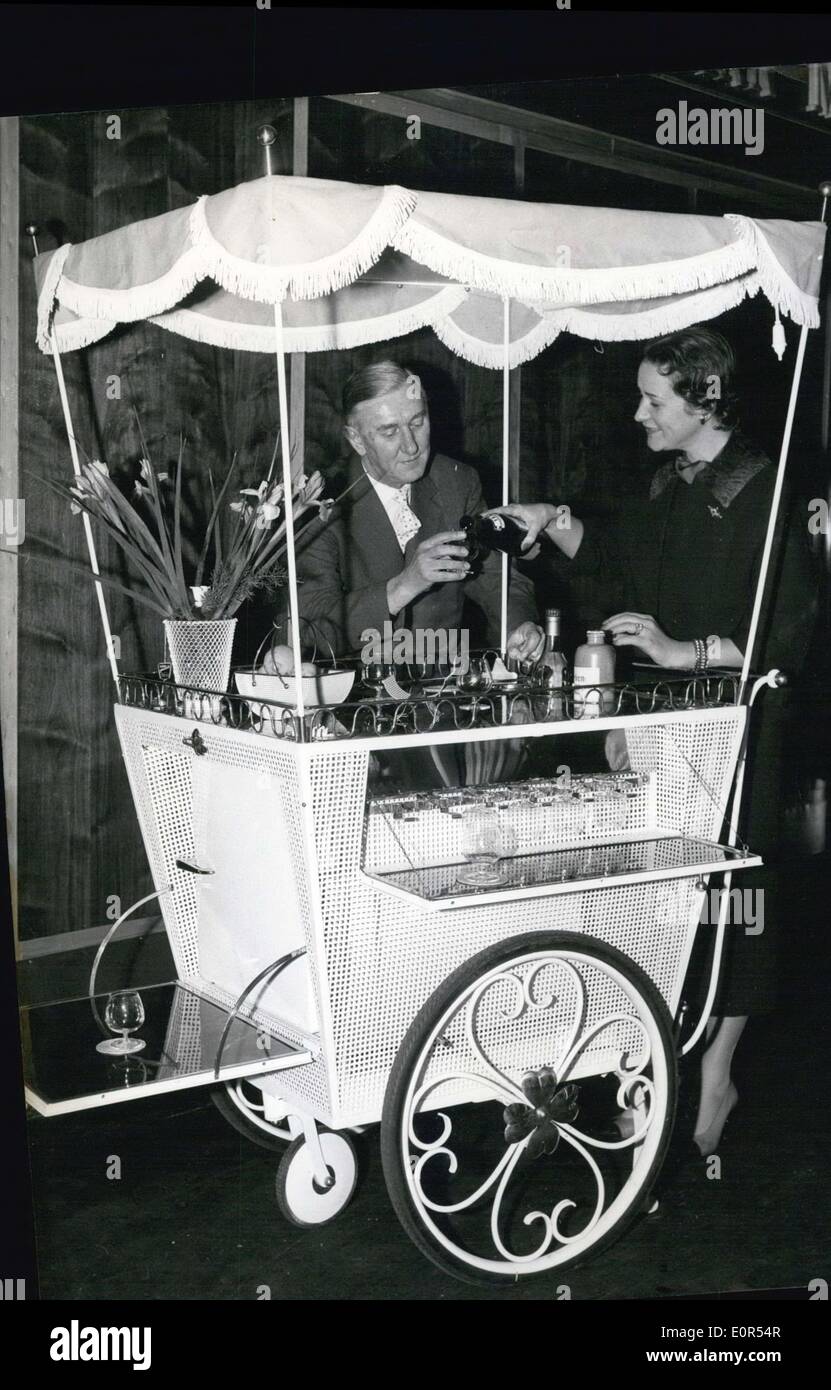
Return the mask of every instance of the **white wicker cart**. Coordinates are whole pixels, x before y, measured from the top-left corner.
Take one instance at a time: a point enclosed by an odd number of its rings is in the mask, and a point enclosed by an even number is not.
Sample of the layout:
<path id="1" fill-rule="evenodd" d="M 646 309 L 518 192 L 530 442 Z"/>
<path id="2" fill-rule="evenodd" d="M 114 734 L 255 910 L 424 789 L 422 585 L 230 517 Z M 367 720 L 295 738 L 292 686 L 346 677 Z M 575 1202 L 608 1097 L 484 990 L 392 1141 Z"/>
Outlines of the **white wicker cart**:
<path id="1" fill-rule="evenodd" d="M 566 327 L 590 337 L 635 338 L 714 315 L 758 289 L 804 325 L 750 639 L 742 673 L 607 690 L 613 712 L 589 719 L 566 698 L 553 715 L 507 685 L 478 696 L 412 694 L 405 700 L 359 700 L 333 711 L 281 706 L 114 672 L 116 723 L 153 879 L 176 963 L 177 981 L 158 995 L 159 1060 L 141 1074 L 46 1092 L 33 1066 L 28 1099 L 45 1114 L 219 1081 L 218 1103 L 232 1123 L 268 1148 L 288 1146 L 277 1169 L 277 1201 L 292 1221 L 313 1227 L 336 1217 L 353 1195 L 357 1164 L 348 1131 L 380 1121 L 384 1172 L 395 1209 L 415 1243 L 446 1270 L 467 1279 L 502 1281 L 562 1266 L 606 1245 L 646 1206 L 669 1141 L 675 1110 L 679 1003 L 707 885 L 761 862 L 738 839 L 743 743 L 752 698 L 777 673 L 753 682 L 750 670 L 807 329 L 814 321 L 822 225 L 676 217 L 648 215 L 620 213 L 633 244 L 630 266 L 621 268 L 617 249 L 582 270 L 560 270 L 559 250 L 595 210 L 534 208 L 532 221 L 559 214 L 535 253 L 511 261 L 474 242 L 484 214 L 526 216 L 530 205 L 408 194 L 302 180 L 268 179 L 241 186 L 251 234 L 219 210 L 170 214 L 173 238 L 186 235 L 187 274 L 171 250 L 131 293 L 130 247 L 141 246 L 142 224 L 127 229 L 117 256 L 98 238 L 103 258 L 129 280 L 95 279 L 96 243 L 40 259 L 42 345 L 54 353 L 74 458 L 74 439 L 59 353 L 103 336 L 115 321 L 143 316 L 196 338 L 276 353 L 285 481 L 290 480 L 284 351 L 354 345 L 431 323 L 457 351 L 505 372 L 506 501 L 508 371 Z M 610 729 L 625 729 L 632 771 L 504 782 L 495 777 L 464 788 L 388 794 L 372 780 L 375 768 L 407 748 L 562 739 L 594 739 Z M 484 803 L 510 822 L 516 842 L 495 888 L 472 888 L 459 879 L 463 811 Z M 336 247 L 304 267 L 296 262 L 296 217 L 308 198 L 310 237 L 320 234 L 320 197 L 364 220 L 332 231 Z M 282 197 L 292 235 L 263 262 L 252 248 L 274 234 L 274 199 Z M 726 914 L 724 893 L 708 998 L 687 1047 L 700 1036 L 713 996 Z M 220 286 L 195 309 L 176 306 L 204 275 Z M 326 322 L 304 315 L 326 293 L 334 306 Z M 251 201 L 263 185 L 270 210 L 265 224 Z M 298 618 L 293 549 L 289 547 L 290 602 Z M 613 1123 L 624 1109 L 634 1124 L 628 1135 Z M 668 263 L 664 245 L 687 248 Z"/>

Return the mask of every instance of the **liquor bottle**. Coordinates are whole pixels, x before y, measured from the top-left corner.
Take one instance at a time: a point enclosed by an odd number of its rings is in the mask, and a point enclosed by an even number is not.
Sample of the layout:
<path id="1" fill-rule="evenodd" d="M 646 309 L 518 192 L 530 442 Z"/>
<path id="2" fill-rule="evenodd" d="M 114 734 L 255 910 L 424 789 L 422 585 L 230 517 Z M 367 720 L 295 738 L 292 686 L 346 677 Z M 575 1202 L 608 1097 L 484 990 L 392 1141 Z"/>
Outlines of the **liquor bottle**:
<path id="1" fill-rule="evenodd" d="M 612 646 L 606 643 L 605 630 L 588 630 L 586 643 L 576 649 L 574 661 L 574 713 L 576 718 L 598 718 L 602 714 L 613 714 L 615 705 L 615 692 L 611 690 L 586 689 L 586 687 L 611 686 L 614 681 L 616 652 Z"/>
<path id="2" fill-rule="evenodd" d="M 545 646 L 533 673 L 534 685 L 550 694 L 546 712 L 548 718 L 561 719 L 566 716 L 565 700 L 562 693 L 563 689 L 569 682 L 569 673 L 566 659 L 560 647 L 560 609 L 548 608 L 545 612 Z"/>
<path id="3" fill-rule="evenodd" d="M 459 529 L 465 531 L 469 555 L 472 560 L 492 550 L 505 552 L 512 556 L 520 556 L 522 552 L 522 543 L 526 535 L 526 530 L 515 519 L 500 514 L 492 515 L 462 516 L 459 523 Z"/>

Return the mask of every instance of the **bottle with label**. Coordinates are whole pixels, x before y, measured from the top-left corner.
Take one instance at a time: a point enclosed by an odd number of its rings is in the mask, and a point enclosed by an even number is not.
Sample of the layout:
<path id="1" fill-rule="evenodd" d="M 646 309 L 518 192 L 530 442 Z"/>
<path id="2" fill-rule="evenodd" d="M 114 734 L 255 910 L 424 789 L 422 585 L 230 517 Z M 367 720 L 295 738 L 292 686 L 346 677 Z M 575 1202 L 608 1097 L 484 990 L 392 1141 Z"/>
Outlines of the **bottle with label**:
<path id="1" fill-rule="evenodd" d="M 548 694 L 546 717 L 550 719 L 561 719 L 567 716 L 566 703 L 562 693 L 565 686 L 569 684 L 568 664 L 560 646 L 560 609 L 548 608 L 545 612 L 545 646 L 533 673 L 534 685 Z"/>
<path id="2" fill-rule="evenodd" d="M 616 700 L 615 691 L 589 688 L 614 684 L 616 651 L 607 641 L 604 630 L 588 630 L 586 643 L 580 645 L 575 652 L 573 680 L 574 686 L 574 713 L 576 718 L 596 718 L 602 715 L 614 713 Z"/>
<path id="3" fill-rule="evenodd" d="M 522 555 L 522 543 L 526 534 L 525 528 L 511 517 L 499 514 L 489 516 L 479 515 L 475 516 L 465 515 L 460 518 L 459 529 L 465 531 L 468 550 L 470 558 L 474 559 L 491 551 L 500 551 L 516 557 Z"/>

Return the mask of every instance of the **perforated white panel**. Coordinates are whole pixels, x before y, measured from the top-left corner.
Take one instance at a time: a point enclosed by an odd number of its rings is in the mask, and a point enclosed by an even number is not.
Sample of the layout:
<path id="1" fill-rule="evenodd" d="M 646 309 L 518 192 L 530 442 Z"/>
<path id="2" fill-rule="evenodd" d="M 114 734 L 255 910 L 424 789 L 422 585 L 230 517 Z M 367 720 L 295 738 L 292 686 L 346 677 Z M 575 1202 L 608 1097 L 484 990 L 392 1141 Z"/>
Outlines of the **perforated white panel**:
<path id="1" fill-rule="evenodd" d="M 229 729 L 201 727 L 208 755 L 249 770 L 253 781 L 264 770 L 279 776 L 283 790 L 284 829 L 294 868 L 323 1047 L 322 1062 L 282 1074 L 268 1085 L 333 1126 L 378 1120 L 387 1079 L 398 1046 L 418 1009 L 448 973 L 484 947 L 503 938 L 542 928 L 581 932 L 617 946 L 644 968 L 675 1010 L 702 901 L 693 879 L 614 886 L 545 898 L 433 912 L 391 896 L 366 878 L 361 870 L 368 750 L 347 744 L 297 746 Z M 649 782 L 626 807 L 626 831 L 672 830 L 707 839 L 717 839 L 744 717 L 742 710 L 695 711 L 654 723 L 633 720 L 627 734 L 632 768 L 649 774 Z M 188 788 L 181 761 L 195 756 L 181 744 L 192 727 L 182 720 L 120 707 L 117 716 L 154 874 L 165 872 L 180 838 L 187 840 Z M 447 827 L 407 823 L 408 851 L 425 864 L 431 854 L 454 854 L 442 841 Z M 522 835 L 530 843 L 538 834 L 548 842 L 563 832 L 552 807 L 523 810 Z M 165 914 L 177 950 L 185 957 L 190 920 L 185 910 Z M 589 838 L 616 838 L 613 824 L 595 819 Z M 389 838 L 369 842 L 370 852 L 380 860 L 391 853 Z M 147 766 L 139 747 L 150 745 L 167 750 L 168 762 L 156 754 Z M 585 813 L 576 809 L 576 837 L 586 837 Z M 620 815 L 610 804 L 591 813 L 614 818 Z M 529 1058 L 540 1044 L 529 1037 Z"/>

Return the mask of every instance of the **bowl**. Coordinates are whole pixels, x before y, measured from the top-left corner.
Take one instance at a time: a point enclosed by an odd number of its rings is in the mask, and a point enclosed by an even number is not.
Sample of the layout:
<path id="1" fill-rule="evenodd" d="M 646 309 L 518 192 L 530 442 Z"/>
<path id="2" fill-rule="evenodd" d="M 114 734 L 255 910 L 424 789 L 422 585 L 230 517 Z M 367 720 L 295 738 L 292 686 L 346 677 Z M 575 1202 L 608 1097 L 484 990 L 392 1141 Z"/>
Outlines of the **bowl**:
<path id="1" fill-rule="evenodd" d="M 235 674 L 237 690 L 249 703 L 252 713 L 259 717 L 261 706 L 251 701 L 256 698 L 282 705 L 294 707 L 297 702 L 297 684 L 295 676 L 249 672 Z M 321 671 L 312 676 L 300 677 L 304 706 L 308 708 L 339 705 L 345 702 L 355 681 L 356 672 L 352 670 Z"/>

